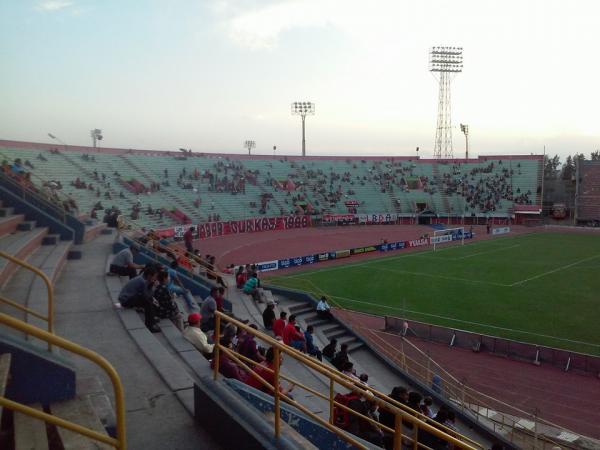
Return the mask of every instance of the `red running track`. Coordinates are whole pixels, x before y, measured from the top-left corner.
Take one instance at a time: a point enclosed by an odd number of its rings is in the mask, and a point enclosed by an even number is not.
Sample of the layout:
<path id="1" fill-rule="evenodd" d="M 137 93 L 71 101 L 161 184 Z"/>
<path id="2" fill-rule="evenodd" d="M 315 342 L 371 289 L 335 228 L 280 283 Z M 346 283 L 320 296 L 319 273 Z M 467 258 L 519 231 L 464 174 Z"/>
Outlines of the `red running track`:
<path id="1" fill-rule="evenodd" d="M 382 238 L 390 242 L 416 239 L 426 233 L 433 235 L 434 229 L 429 226 L 391 225 L 366 225 L 358 226 L 319 227 L 278 231 L 237 234 L 195 241 L 194 245 L 201 253 L 215 255 L 220 269 L 232 264 L 236 265 L 294 257 L 364 246 L 379 244 Z M 334 261 L 329 261 L 317 264 L 321 267 L 330 264 L 346 264 L 358 259 L 384 256 L 379 251 Z M 476 236 L 473 241 L 492 238 L 486 235 L 485 226 L 473 226 Z M 532 228 L 513 226 L 510 235 L 532 232 Z M 289 270 L 307 269 L 305 267 L 288 269 Z M 400 251 L 424 250 L 422 248 Z"/>
<path id="2" fill-rule="evenodd" d="M 410 342 L 414 344 L 455 377 L 474 389 L 532 414 L 537 409 L 540 417 L 576 432 L 600 440 L 600 381 L 597 377 L 571 372 L 567 372 L 555 367 L 542 365 L 537 367 L 531 363 L 517 361 L 487 353 L 475 353 L 469 350 L 449 347 L 445 345 L 428 342 L 410 337 Z M 336 310 L 336 314 L 351 326 L 369 328 L 394 348 L 400 348 L 401 337 L 383 332 L 385 324 L 383 317 L 375 316 L 344 310 Z"/>

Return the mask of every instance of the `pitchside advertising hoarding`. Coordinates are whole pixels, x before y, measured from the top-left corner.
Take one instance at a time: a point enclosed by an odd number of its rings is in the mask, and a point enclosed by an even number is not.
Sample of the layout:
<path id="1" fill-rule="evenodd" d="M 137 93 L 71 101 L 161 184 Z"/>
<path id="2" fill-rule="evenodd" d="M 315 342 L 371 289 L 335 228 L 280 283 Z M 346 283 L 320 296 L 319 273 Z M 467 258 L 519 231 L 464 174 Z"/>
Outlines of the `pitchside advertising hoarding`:
<path id="1" fill-rule="evenodd" d="M 495 235 L 505 234 L 510 232 L 510 227 L 498 227 L 492 229 L 492 234 Z"/>
<path id="2" fill-rule="evenodd" d="M 334 260 L 377 251 L 385 252 L 432 245 L 434 242 L 434 238 L 444 238 L 436 243 L 460 240 L 463 238 L 463 233 L 458 231 L 451 234 L 427 238 L 378 244 L 378 245 L 367 246 L 333 251 L 298 257 L 288 258 L 258 263 L 257 268 L 260 272 L 270 271 L 313 264 L 330 260 Z M 474 238 L 474 233 L 470 232 L 464 232 L 464 240 Z"/>

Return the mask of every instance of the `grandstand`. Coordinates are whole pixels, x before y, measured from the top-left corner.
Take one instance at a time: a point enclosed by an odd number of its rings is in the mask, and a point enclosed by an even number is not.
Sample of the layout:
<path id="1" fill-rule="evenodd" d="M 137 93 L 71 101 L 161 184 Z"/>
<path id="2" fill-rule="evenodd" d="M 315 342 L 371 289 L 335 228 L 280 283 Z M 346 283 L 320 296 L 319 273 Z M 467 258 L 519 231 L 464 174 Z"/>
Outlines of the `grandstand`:
<path id="1" fill-rule="evenodd" d="M 405 157 L 342 158 L 338 157 L 275 158 L 260 156 L 147 151 L 63 146 L 10 141 L 0 141 L 0 159 L 10 166 L 17 159 L 32 166 L 25 169 L 33 175 L 31 181 L 40 188 L 51 181 L 60 182 L 59 193 L 75 198 L 79 213 L 89 215 L 96 205 L 106 208 L 114 206 L 140 226 L 163 229 L 179 224 L 237 220 L 253 217 L 306 214 L 316 216 L 353 213 L 366 214 L 396 213 L 401 217 L 413 219 L 422 214 L 426 216 L 468 218 L 510 217 L 526 208 L 539 212 L 541 201 L 542 156 L 491 156 L 465 160 L 433 160 Z"/>
<path id="2" fill-rule="evenodd" d="M 401 158 L 272 158 L 256 157 L 90 149 L 1 141 L 0 150 L 4 172 L 1 178 L 0 239 L 0 408 L 2 449 L 173 448 L 395 448 L 444 448 L 485 449 L 498 442 L 504 448 L 589 448 L 597 437 L 589 427 L 553 422 L 519 405 L 506 405 L 451 378 L 431 358 L 421 355 L 418 363 L 413 354 L 373 339 L 339 307 L 333 307 L 333 317 L 324 317 L 316 311 L 316 299 L 308 293 L 281 287 L 261 290 L 261 299 L 274 303 L 274 314 L 295 315 L 302 330 L 314 327 L 314 344 L 321 349 L 334 339 L 346 345 L 356 374 L 368 374 L 367 386 L 350 371 L 341 371 L 325 358 L 321 361 L 276 340 L 263 323 L 264 303 L 256 303 L 237 286 L 234 275 L 141 228 L 167 229 L 182 223 L 199 224 L 260 216 L 329 215 L 394 213 L 408 218 L 425 211 L 443 217 L 512 217 L 516 205 L 534 208 L 541 204 L 539 179 L 542 161 L 537 157 L 493 157 L 470 160 L 436 161 Z M 152 333 L 142 313 L 121 304 L 120 295 L 128 279 L 109 273 L 116 253 L 128 246 L 136 246 L 135 264 L 169 266 L 174 258 L 181 263 L 176 271 L 184 286 L 200 305 L 213 288 L 225 285 L 225 297 L 209 335 L 215 349 L 210 362 L 184 336 L 174 320 L 160 319 L 160 332 Z M 285 362 L 252 371 L 256 362 L 226 338 L 234 325 Z M 128 229 L 115 233 L 101 221 L 89 218 L 98 201 L 123 211 Z M 378 422 L 364 407 L 376 405 L 390 414 L 391 422 Z M 429 396 L 439 419 L 425 416 L 418 399 Z M 411 391 L 412 405 L 389 395 L 394 389 Z M 186 316 L 197 309 L 176 298 L 175 305 Z M 408 369 L 407 357 L 420 367 L 420 376 Z M 272 388 L 294 382 L 292 394 Z M 137 219 L 129 216 L 138 203 L 142 206 Z M 143 214 L 148 205 L 164 214 Z M 31 274 L 37 267 L 48 279 Z"/>
<path id="3" fill-rule="evenodd" d="M 577 164 L 576 203 L 576 221 L 582 223 L 591 223 L 597 226 L 600 221 L 600 161 L 592 161 L 578 160 Z"/>

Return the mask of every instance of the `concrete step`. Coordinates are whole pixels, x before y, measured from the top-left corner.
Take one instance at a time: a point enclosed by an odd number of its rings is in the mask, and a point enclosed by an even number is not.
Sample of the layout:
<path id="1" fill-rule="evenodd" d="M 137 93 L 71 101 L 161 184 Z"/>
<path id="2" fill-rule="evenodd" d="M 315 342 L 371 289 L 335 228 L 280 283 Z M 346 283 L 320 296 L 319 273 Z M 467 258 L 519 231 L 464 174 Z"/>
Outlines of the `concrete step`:
<path id="1" fill-rule="evenodd" d="M 62 402 L 57 402 L 50 405 L 50 409 L 53 414 L 70 421 L 74 422 L 103 434 L 107 434 L 105 429 L 100 419 L 94 410 L 90 400 L 86 397 L 77 397 L 74 399 Z M 62 442 L 64 450 L 108 450 L 114 447 L 90 439 L 80 434 L 74 433 L 58 426 L 57 430 Z"/>
<path id="2" fill-rule="evenodd" d="M 36 228 L 36 221 L 23 221 L 17 225 L 17 230 L 24 231 L 28 231 L 32 230 Z"/>
<path id="3" fill-rule="evenodd" d="M 305 302 L 301 302 L 303 303 L 290 303 L 284 306 L 289 310 L 290 314 L 296 314 L 298 310 L 299 311 L 305 309 L 309 306 L 309 304 Z"/>
<path id="4" fill-rule="evenodd" d="M 14 412 L 14 440 L 15 450 L 49 450 L 49 445 L 47 431 L 45 422 L 27 415 L 18 412 Z M 43 407 L 39 404 L 32 405 L 32 407 L 41 411 Z"/>
<path id="5" fill-rule="evenodd" d="M 351 353 L 356 351 L 359 350 L 364 347 L 364 343 L 362 341 L 358 341 L 358 340 L 348 345 L 348 353 Z"/>
<path id="6" fill-rule="evenodd" d="M 4 207 L 0 208 L 0 217 L 7 217 L 13 215 L 14 211 L 14 208 L 12 207 Z"/>
<path id="7" fill-rule="evenodd" d="M 315 310 L 313 306 L 308 304 L 303 308 L 298 308 L 296 311 L 292 312 L 290 311 L 291 314 L 294 314 L 299 317 L 301 316 L 305 316 L 309 314 L 314 313 L 316 314 Z"/>
<path id="8" fill-rule="evenodd" d="M 331 334 L 340 330 L 345 330 L 342 326 L 334 322 L 332 322 L 331 325 L 332 326 L 324 327 L 322 331 L 325 335 L 329 336 Z"/>
<path id="9" fill-rule="evenodd" d="M 346 334 L 346 335 L 343 336 L 338 338 L 338 345 L 347 344 L 349 345 L 357 341 L 357 339 L 355 336 Z"/>
<path id="10" fill-rule="evenodd" d="M 5 217 L 0 217 L 0 237 L 11 233 L 15 232 L 19 223 L 24 220 L 24 215 L 13 215 Z"/>
<path id="11" fill-rule="evenodd" d="M 328 339 L 337 338 L 346 334 L 347 332 L 344 328 L 338 327 L 340 328 L 334 329 L 335 330 L 328 332 L 330 333 L 323 332 Z"/>
<path id="12" fill-rule="evenodd" d="M 42 243 L 43 246 L 52 245 L 57 245 L 60 239 L 60 236 L 56 234 L 48 234 L 43 238 Z"/>

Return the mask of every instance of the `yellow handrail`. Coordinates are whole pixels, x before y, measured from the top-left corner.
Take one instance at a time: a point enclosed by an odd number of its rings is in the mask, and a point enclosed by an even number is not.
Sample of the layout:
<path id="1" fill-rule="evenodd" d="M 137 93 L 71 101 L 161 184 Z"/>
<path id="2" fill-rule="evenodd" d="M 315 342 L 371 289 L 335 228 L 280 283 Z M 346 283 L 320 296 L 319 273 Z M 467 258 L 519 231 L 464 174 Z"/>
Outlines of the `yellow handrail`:
<path id="1" fill-rule="evenodd" d="M 502 427 L 508 426 L 513 429 L 517 429 L 523 433 L 528 433 L 527 429 L 518 426 L 518 420 L 512 417 L 525 418 L 534 422 L 540 422 L 548 426 L 574 433 L 567 429 L 492 397 L 467 386 L 449 373 L 429 356 L 403 336 L 399 336 L 402 340 L 408 344 L 422 356 L 432 363 L 448 376 L 448 380 L 440 377 L 444 384 L 444 389 L 453 394 L 456 400 L 461 402 L 463 407 L 467 403 L 465 399 L 470 399 L 471 405 L 476 405 L 482 407 L 488 412 L 485 416 L 493 425 L 495 432 L 497 423 Z M 372 343 L 393 360 L 401 364 L 406 372 L 409 373 L 409 365 L 404 361 L 399 361 L 393 350 L 389 348 L 390 344 L 385 341 L 372 330 L 365 327 L 357 326 L 353 328 L 360 334 L 360 330 L 364 330 L 382 343 L 371 341 Z M 499 416 L 503 419 L 500 421 L 494 416 L 489 416 L 489 411 L 498 410 L 485 400 L 492 401 L 505 408 L 512 410 L 508 418 L 501 410 Z M 545 435 L 539 435 L 538 439 L 545 441 L 555 446 L 565 445 L 557 442 Z M 402 356 L 413 364 L 422 369 L 426 369 L 426 366 L 403 353 Z M 423 379 L 423 375 L 412 367 L 412 376 L 419 377 Z M 506 438 L 512 441 L 514 433 L 512 433 Z M 481 414 L 469 407 L 478 417 Z M 428 385 L 430 381 L 427 377 L 423 381 Z"/>
<path id="2" fill-rule="evenodd" d="M 32 265 L 0 250 L 0 257 L 7 259 L 13 263 L 21 266 L 31 271 L 42 279 L 46 285 L 48 298 L 47 315 L 43 316 L 29 308 L 17 304 L 10 300 L 0 297 L 0 301 L 8 304 L 16 308 L 29 313 L 41 319 L 46 321 L 48 325 L 47 329 L 50 334 L 54 334 L 54 294 L 52 284 L 47 275 L 39 269 Z M 52 344 L 48 340 L 48 349 L 51 350 Z"/>
<path id="3" fill-rule="evenodd" d="M 213 376 L 216 381 L 219 372 L 221 352 L 222 351 L 248 370 L 247 366 L 234 355 L 232 351 L 221 344 L 218 339 L 221 328 L 221 320 L 231 323 L 271 345 L 275 351 L 275 365 L 279 360 L 279 353 L 283 352 L 336 383 L 361 395 L 368 396 L 370 400 L 399 416 L 401 422 L 411 423 L 416 430 L 422 430 L 428 432 L 441 439 L 452 444 L 457 448 L 476 450 L 476 448 L 446 433 L 399 408 L 393 403 L 372 394 L 371 389 L 353 381 L 349 381 L 341 373 L 330 368 L 297 350 L 282 343 L 268 336 L 237 320 L 217 311 L 215 315 L 215 337 L 216 335 Z M 275 416 L 280 415 L 279 404 L 276 400 L 278 396 L 297 407 L 310 416 L 348 442 L 349 436 L 333 425 L 328 421 L 317 416 L 283 394 L 278 394 L 280 374 L 275 370 L 273 387 L 264 380 L 258 380 L 275 393 Z M 419 443 L 416 437 L 410 437 L 402 434 L 400 429 L 396 428 L 394 432 L 394 442 L 397 447 L 402 439 L 408 439 L 413 442 L 414 448 L 425 447 L 423 444 Z M 370 422 L 369 418 L 351 410 L 350 412 L 359 416 L 361 420 Z M 275 435 L 279 436 L 278 421 L 275 421 Z M 330 410 L 333 409 L 333 399 L 326 397 L 330 404 Z M 249 373 L 253 376 L 258 375 L 249 369 Z"/>
<path id="4" fill-rule="evenodd" d="M 11 409 L 86 436 L 90 438 L 110 445 L 120 450 L 126 450 L 125 407 L 123 386 L 119 376 L 115 369 L 105 358 L 90 350 L 68 340 L 50 333 L 0 312 L 0 323 L 42 340 L 46 341 L 73 353 L 77 354 L 97 364 L 106 372 L 111 381 L 115 395 L 116 427 L 116 438 L 101 434 L 96 431 L 16 402 L 0 396 L 0 406 Z"/>

